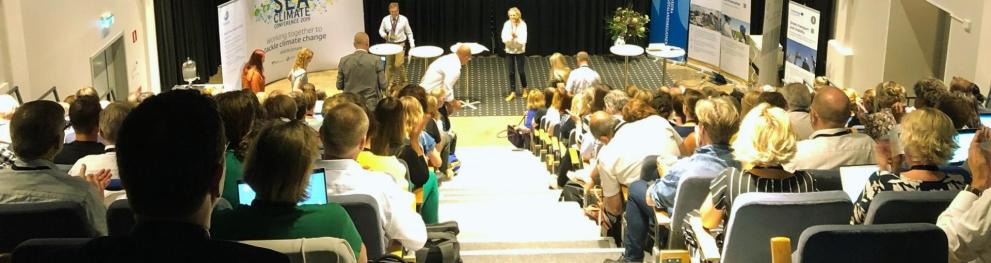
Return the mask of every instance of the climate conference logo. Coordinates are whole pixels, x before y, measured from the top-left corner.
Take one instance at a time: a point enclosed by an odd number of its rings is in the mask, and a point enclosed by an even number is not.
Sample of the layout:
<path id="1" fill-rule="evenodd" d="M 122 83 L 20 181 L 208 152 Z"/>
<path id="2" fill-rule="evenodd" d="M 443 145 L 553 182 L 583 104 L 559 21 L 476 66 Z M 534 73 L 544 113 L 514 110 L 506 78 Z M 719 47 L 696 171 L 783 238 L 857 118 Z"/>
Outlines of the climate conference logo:
<path id="1" fill-rule="evenodd" d="M 295 24 L 309 21 L 312 14 L 324 14 L 328 12 L 329 6 L 333 4 L 333 0 L 257 0 L 253 13 L 255 21 L 273 25 L 274 28 L 279 28 Z"/>

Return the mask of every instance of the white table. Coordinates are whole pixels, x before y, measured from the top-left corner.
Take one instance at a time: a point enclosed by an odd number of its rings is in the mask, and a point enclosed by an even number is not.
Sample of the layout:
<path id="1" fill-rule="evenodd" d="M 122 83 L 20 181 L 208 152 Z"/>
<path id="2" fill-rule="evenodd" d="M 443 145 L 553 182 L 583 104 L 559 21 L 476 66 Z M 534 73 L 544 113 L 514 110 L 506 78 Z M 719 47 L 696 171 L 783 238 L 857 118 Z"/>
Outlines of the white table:
<path id="1" fill-rule="evenodd" d="M 409 51 L 410 57 L 422 58 L 424 61 L 423 73 L 424 75 L 429 64 L 429 59 L 437 57 L 443 54 L 445 52 L 442 48 L 434 46 L 420 46 L 413 48 Z"/>
<path id="2" fill-rule="evenodd" d="M 624 65 L 624 88 L 629 85 L 629 57 L 639 56 L 644 54 L 644 48 L 634 45 L 624 44 L 622 45 L 617 45 L 610 47 L 610 52 L 615 55 L 623 56 L 625 60 Z"/>
<path id="3" fill-rule="evenodd" d="M 369 53 L 381 56 L 387 56 L 394 55 L 400 53 L 404 49 L 400 45 L 388 43 L 384 43 L 382 44 L 378 44 L 374 45 L 369 48 Z"/>
<path id="4" fill-rule="evenodd" d="M 673 46 L 669 46 L 665 44 L 661 43 L 651 43 L 646 50 L 647 54 L 653 57 L 659 58 L 663 60 L 662 73 L 662 80 L 664 85 L 668 86 L 672 85 L 673 81 L 671 79 L 667 69 L 668 61 L 670 59 L 677 59 L 682 57 L 687 53 L 684 49 L 677 47 Z"/>
<path id="5" fill-rule="evenodd" d="M 467 96 L 470 92 L 470 64 L 467 64 L 465 68 L 464 86 L 465 88 L 465 100 L 463 100 L 463 106 L 469 108 L 473 109 L 477 109 L 476 105 L 480 103 L 480 101 L 476 101 L 472 102 Z M 472 55 L 476 55 L 490 50 L 486 47 L 478 43 L 471 42 L 461 43 L 460 42 L 451 46 L 449 50 L 455 54 L 461 45 L 467 45 L 470 47 Z"/>

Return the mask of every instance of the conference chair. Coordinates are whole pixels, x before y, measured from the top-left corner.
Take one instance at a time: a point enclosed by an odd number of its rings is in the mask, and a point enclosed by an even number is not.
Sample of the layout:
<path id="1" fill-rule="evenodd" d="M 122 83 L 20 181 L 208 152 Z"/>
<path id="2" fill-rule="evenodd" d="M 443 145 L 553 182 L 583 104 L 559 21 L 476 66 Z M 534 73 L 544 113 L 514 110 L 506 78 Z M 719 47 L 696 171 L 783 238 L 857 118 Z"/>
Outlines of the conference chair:
<path id="1" fill-rule="evenodd" d="M 120 200 L 116 200 L 107 208 L 106 219 L 108 226 L 108 231 L 110 236 L 119 236 L 128 235 L 131 231 L 135 224 L 135 217 L 127 199 Z"/>
<path id="2" fill-rule="evenodd" d="M 815 184 L 817 188 L 821 191 L 843 191 L 841 175 L 838 169 L 833 170 L 802 170 L 811 176 L 815 180 Z"/>
<path id="3" fill-rule="evenodd" d="M 353 263 L 357 262 L 351 246 L 345 240 L 331 237 L 322 237 L 318 238 L 309 238 L 278 240 L 262 240 L 238 241 L 241 243 L 272 250 L 287 255 L 291 263 L 319 262 L 336 263 Z"/>
<path id="4" fill-rule="evenodd" d="M 19 244 L 24 241 L 35 238 L 79 238 L 94 237 L 98 235 L 89 222 L 81 203 L 61 201 L 59 202 L 4 204 L 0 204 L 0 253 L 9 253 Z"/>
<path id="5" fill-rule="evenodd" d="M 665 246 L 667 250 L 682 250 L 686 249 L 684 232 L 682 230 L 685 216 L 691 211 L 700 208 L 708 194 L 711 181 L 716 178 L 716 174 L 710 175 L 695 175 L 681 178 L 676 191 L 674 207 L 668 209 L 669 213 L 655 210 L 655 221 L 657 224 L 653 232 L 655 239 L 655 249 L 659 249 L 663 248 L 659 238 L 666 228 L 667 232 L 667 242 Z"/>
<path id="6" fill-rule="evenodd" d="M 811 227 L 803 231 L 797 245 L 797 250 L 791 255 L 793 263 L 860 262 L 869 263 L 884 262 L 923 262 L 932 263 L 947 262 L 948 254 L 948 246 L 947 239 L 943 231 L 935 225 L 926 223 L 908 223 L 902 224 L 868 225 L 821 225 Z"/>
<path id="7" fill-rule="evenodd" d="M 703 229 L 701 219 L 697 217 L 690 218 L 690 224 L 698 244 L 698 256 L 705 261 L 717 261 L 726 263 L 743 262 L 771 262 L 770 241 L 771 237 L 783 237 L 797 239 L 806 228 L 817 225 L 848 223 L 852 212 L 852 204 L 847 195 L 840 191 L 828 191 L 809 193 L 744 193 L 735 200 L 726 227 L 725 236 L 722 249 L 718 248 L 714 237 Z"/>
<path id="8" fill-rule="evenodd" d="M 948 207 L 959 191 L 915 191 L 907 192 L 885 191 L 877 194 L 868 209 L 865 221 L 866 225 L 877 224 L 920 223 L 935 223 L 939 215 Z"/>
<path id="9" fill-rule="evenodd" d="M 328 196 L 329 201 L 341 204 L 348 213 L 363 240 L 368 258 L 378 258 L 386 253 L 387 245 L 387 241 L 382 223 L 378 216 L 379 207 L 376 200 L 372 196 L 361 194 L 355 194 L 351 195 L 346 195 Z"/>
<path id="10" fill-rule="evenodd" d="M 26 263 L 71 262 L 75 259 L 70 255 L 66 253 L 50 253 L 53 251 L 63 249 L 70 249 L 80 247 L 86 244 L 91 238 L 41 238 L 37 239 L 29 239 L 17 245 L 12 254 L 10 263 Z"/>

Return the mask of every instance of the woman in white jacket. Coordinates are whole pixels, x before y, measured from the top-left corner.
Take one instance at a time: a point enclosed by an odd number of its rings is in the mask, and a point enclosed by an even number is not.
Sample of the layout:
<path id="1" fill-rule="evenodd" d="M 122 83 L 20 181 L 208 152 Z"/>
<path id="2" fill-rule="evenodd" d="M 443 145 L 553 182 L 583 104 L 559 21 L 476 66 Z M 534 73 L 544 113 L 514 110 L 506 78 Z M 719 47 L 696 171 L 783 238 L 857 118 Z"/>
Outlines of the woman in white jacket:
<path id="1" fill-rule="evenodd" d="M 506 98 L 506 102 L 514 99 L 518 92 L 516 86 L 516 75 L 519 74 L 520 81 L 524 90 L 528 88 L 525 71 L 525 52 L 527 40 L 527 25 L 521 18 L 521 13 L 518 8 L 513 7 L 508 10 L 509 20 L 505 22 L 501 35 L 501 39 L 505 45 L 506 59 L 508 69 L 510 90 L 509 94 Z"/>

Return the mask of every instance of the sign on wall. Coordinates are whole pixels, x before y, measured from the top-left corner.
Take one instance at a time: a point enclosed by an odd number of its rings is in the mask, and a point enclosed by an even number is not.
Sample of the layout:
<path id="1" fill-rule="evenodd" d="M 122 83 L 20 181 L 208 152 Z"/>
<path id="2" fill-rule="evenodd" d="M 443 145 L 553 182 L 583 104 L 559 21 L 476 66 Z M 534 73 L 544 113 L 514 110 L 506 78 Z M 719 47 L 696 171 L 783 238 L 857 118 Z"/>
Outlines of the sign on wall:
<path id="1" fill-rule="evenodd" d="M 789 1 L 787 37 L 785 48 L 785 71 L 784 82 L 789 83 L 798 82 L 810 85 L 814 82 L 816 66 L 818 61 L 818 50 L 819 28 L 821 19 L 819 11 L 800 4 Z"/>
<path id="2" fill-rule="evenodd" d="M 720 28 L 723 23 L 723 16 L 721 11 L 722 5 L 722 0 L 692 0 L 689 13 L 689 41 L 687 53 L 689 58 L 708 64 L 713 67 L 718 68 L 720 63 L 720 55 L 721 41 Z"/>
<path id="3" fill-rule="evenodd" d="M 729 74 L 745 79 L 749 76 L 749 53 L 751 26 L 750 20 L 751 6 L 750 0 L 692 0 L 689 14 L 689 32 L 688 57 L 692 59 L 703 63 Z"/>

